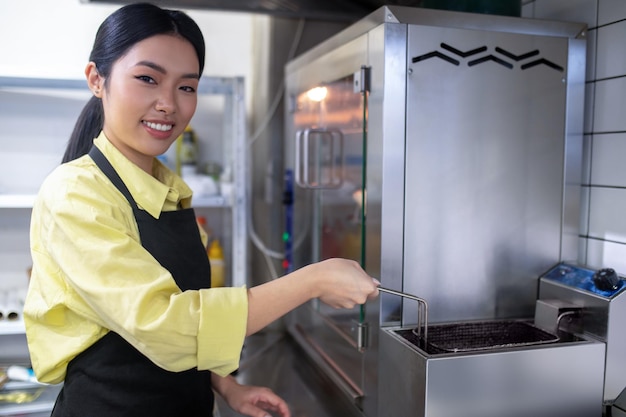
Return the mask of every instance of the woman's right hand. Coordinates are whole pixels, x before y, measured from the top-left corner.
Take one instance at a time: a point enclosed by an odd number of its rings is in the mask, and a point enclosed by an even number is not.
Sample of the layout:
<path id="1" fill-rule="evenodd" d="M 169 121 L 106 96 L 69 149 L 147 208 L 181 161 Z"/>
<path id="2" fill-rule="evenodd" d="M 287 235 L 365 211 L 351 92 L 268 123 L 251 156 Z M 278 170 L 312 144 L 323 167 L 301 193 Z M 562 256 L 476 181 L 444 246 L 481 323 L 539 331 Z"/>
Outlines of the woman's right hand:
<path id="1" fill-rule="evenodd" d="M 381 284 L 377 280 L 369 276 L 360 266 L 356 261 L 346 259 L 333 258 L 310 265 L 309 268 L 316 268 L 312 275 L 317 278 L 317 296 L 323 302 L 334 308 L 344 308 L 348 309 L 352 308 L 356 305 L 363 304 L 369 299 L 375 299 L 378 295 L 378 291 L 377 287 Z"/>
<path id="2" fill-rule="evenodd" d="M 248 317 L 246 331 L 246 335 L 251 335 L 295 308 L 314 298 L 319 298 L 325 303 L 335 308 L 351 308 L 377 296 L 379 282 L 368 275 L 355 261 L 344 259 L 330 259 L 303 267 L 281 278 L 248 289 Z"/>

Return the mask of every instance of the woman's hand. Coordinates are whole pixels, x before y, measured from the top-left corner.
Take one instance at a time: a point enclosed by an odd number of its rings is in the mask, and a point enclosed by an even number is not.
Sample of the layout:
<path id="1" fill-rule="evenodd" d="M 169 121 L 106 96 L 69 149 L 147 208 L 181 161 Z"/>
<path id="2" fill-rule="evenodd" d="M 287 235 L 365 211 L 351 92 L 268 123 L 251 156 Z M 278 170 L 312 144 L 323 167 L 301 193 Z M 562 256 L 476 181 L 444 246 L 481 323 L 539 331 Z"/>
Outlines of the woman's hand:
<path id="1" fill-rule="evenodd" d="M 234 378 L 229 376 L 222 378 L 213 374 L 213 387 L 224 399 L 231 408 L 237 412 L 252 417 L 290 417 L 290 412 L 285 401 L 277 395 L 270 388 L 238 384 Z"/>
<path id="2" fill-rule="evenodd" d="M 324 303 L 336 308 L 352 308 L 356 305 L 363 304 L 369 299 L 375 298 L 378 294 L 377 288 L 381 283 L 367 275 L 356 261 L 344 259 L 329 259 L 309 266 L 309 268 L 315 268 L 314 275 L 320 278 L 319 292 L 318 296 Z"/>

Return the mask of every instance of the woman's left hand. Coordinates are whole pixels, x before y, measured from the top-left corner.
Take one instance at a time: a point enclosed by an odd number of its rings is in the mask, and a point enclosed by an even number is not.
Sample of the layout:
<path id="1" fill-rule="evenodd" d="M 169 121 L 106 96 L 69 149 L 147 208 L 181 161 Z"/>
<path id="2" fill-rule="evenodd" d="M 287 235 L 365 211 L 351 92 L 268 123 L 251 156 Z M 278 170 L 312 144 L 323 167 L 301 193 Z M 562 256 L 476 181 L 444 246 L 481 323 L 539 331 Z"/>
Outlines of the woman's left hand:
<path id="1" fill-rule="evenodd" d="M 217 390 L 231 408 L 239 413 L 252 417 L 290 417 L 291 415 L 286 402 L 269 388 L 249 385 L 242 385 L 238 383 L 233 378 L 229 378 L 228 382 L 222 381 L 223 385 Z"/>

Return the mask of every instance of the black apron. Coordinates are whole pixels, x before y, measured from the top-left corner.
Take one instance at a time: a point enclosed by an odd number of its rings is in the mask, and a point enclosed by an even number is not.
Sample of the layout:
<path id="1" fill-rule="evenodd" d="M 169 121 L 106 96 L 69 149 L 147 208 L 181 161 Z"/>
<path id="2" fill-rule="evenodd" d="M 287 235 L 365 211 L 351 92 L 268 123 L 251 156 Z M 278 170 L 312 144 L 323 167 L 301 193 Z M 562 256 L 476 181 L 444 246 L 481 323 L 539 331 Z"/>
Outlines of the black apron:
<path id="1" fill-rule="evenodd" d="M 107 335 L 80 354 L 69 363 L 64 385 L 58 397 L 52 413 L 52 417 L 161 417 L 212 417 L 214 395 L 211 386 L 211 372 L 192 369 L 181 372 L 169 372 L 156 365 L 117 334 L 111 331 Z M 142 246 L 164 267 L 171 273 L 181 290 L 196 290 L 210 287 L 210 268 L 206 250 L 202 244 L 193 208 L 166 212 L 162 212 L 158 220 L 139 208 L 124 183 L 106 158 L 94 145 L 89 154 L 97 165 L 129 201 L 137 222 Z"/>

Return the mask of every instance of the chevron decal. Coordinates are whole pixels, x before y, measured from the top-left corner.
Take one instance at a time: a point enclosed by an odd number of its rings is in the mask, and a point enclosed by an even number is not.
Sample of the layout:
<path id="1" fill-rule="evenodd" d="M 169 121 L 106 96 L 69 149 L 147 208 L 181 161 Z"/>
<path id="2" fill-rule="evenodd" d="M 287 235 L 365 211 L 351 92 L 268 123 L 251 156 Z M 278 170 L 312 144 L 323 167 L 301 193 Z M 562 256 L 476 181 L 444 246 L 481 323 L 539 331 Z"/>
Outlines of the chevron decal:
<path id="1" fill-rule="evenodd" d="M 450 53 L 462 59 L 478 55 L 487 52 L 487 54 L 467 61 L 467 66 L 472 67 L 481 64 L 492 62 L 509 69 L 515 69 L 515 63 L 520 63 L 519 68 L 525 70 L 544 65 L 552 69 L 561 72 L 565 71 L 563 67 L 545 58 L 540 58 L 527 62 L 530 58 L 536 57 L 541 54 L 539 50 L 534 50 L 518 55 L 499 47 L 494 47 L 494 53 L 488 53 L 490 49 L 486 46 L 482 46 L 466 51 L 460 50 L 446 43 L 441 43 L 440 46 L 445 52 L 437 50 L 411 58 L 412 63 L 417 63 L 425 61 L 432 58 L 437 58 L 457 66 L 461 65 L 461 61 L 447 54 Z"/>

